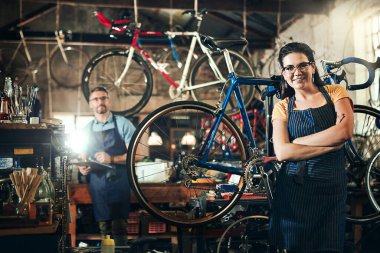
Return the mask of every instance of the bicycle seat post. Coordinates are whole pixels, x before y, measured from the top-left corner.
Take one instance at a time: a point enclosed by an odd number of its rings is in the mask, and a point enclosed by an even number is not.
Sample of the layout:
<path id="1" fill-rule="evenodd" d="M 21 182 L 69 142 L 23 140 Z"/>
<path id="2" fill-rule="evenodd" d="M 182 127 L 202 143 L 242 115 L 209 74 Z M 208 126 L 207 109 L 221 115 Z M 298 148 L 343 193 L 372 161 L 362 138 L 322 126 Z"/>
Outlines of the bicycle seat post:
<path id="1" fill-rule="evenodd" d="M 234 72 L 234 68 L 230 57 L 229 51 L 227 49 L 223 49 L 223 52 L 225 59 L 227 65 L 228 71 L 229 74 Z"/>

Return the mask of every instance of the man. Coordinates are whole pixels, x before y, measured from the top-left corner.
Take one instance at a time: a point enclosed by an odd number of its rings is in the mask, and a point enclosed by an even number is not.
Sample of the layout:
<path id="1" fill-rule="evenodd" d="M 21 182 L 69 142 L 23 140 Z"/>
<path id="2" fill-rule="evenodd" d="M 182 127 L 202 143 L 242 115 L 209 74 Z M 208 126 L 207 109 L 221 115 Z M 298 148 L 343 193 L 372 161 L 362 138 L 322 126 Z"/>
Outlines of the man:
<path id="1" fill-rule="evenodd" d="M 107 234 L 112 235 L 117 246 L 127 245 L 127 221 L 129 210 L 130 190 L 125 163 L 126 165 L 126 152 L 131 138 L 135 129 L 132 123 L 124 117 L 112 114 L 110 111 L 111 102 L 107 90 L 103 87 L 96 87 L 90 92 L 89 103 L 90 107 L 93 111 L 95 118 L 86 126 L 88 141 L 88 145 L 84 154 L 82 154 L 82 159 L 92 159 L 98 162 L 112 165 L 112 170 L 101 170 L 89 167 L 79 167 L 79 171 L 84 175 L 89 177 L 90 189 L 92 197 L 95 218 L 99 225 L 101 236 L 103 239 Z"/>

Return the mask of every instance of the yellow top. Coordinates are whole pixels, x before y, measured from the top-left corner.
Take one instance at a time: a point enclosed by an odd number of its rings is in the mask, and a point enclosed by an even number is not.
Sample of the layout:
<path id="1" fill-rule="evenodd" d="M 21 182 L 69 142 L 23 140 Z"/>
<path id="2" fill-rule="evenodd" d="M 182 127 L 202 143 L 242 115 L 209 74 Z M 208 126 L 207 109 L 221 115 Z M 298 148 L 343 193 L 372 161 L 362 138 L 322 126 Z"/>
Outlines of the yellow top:
<path id="1" fill-rule="evenodd" d="M 326 85 L 322 87 L 326 90 L 332 101 L 334 103 L 339 100 L 346 97 L 350 99 L 352 106 L 352 102 L 346 89 L 343 87 L 339 85 L 333 84 L 335 85 Z M 289 97 L 278 102 L 275 106 L 273 110 L 272 116 L 272 120 L 279 119 L 286 121 L 288 120 L 288 106 L 290 99 Z M 295 111 L 298 108 L 294 108 Z"/>

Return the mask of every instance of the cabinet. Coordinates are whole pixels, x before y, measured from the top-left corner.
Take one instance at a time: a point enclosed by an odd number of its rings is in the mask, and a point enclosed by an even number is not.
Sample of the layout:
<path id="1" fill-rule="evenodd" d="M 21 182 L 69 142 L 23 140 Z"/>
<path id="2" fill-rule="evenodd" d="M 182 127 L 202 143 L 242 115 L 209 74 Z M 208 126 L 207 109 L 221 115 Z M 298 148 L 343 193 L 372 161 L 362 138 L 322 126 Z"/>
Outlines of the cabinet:
<path id="1" fill-rule="evenodd" d="M 11 171 L 29 167 L 36 167 L 36 161 L 43 163 L 43 167 L 49 171 L 54 186 L 55 196 L 53 203 L 52 220 L 43 225 L 36 220 L 30 219 L 30 215 L 19 216 L 14 212 L 6 212 L 2 209 L 0 213 L 0 243 L 5 252 L 35 252 L 30 249 L 35 249 L 39 252 L 63 252 L 66 232 L 67 210 L 68 201 L 67 200 L 66 169 L 67 157 L 64 150 L 64 134 L 62 126 L 31 125 L 21 124 L 0 124 L 0 162 L 0 177 L 6 182 Z M 3 197 L 0 204 L 5 205 L 7 200 Z M 39 249 L 32 247 L 41 244 Z M 12 187 L 8 187 L 7 190 L 12 190 Z M 18 243 L 21 240 L 26 243 Z M 7 188 L 0 188 L 5 191 Z M 1 192 L 3 195 L 7 192 Z"/>

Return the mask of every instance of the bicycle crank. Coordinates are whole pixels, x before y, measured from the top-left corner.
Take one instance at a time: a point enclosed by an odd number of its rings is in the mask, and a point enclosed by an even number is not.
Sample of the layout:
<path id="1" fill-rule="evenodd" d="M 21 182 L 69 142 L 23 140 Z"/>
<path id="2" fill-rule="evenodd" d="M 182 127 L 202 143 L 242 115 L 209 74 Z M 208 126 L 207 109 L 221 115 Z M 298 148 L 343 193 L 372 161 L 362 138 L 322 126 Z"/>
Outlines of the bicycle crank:
<path id="1" fill-rule="evenodd" d="M 177 101 L 181 101 L 188 100 L 190 95 L 190 92 L 188 91 L 186 91 L 187 85 L 186 83 L 184 87 L 181 91 L 177 88 L 175 88 L 172 84 L 169 88 L 169 95 L 172 100 Z"/>

